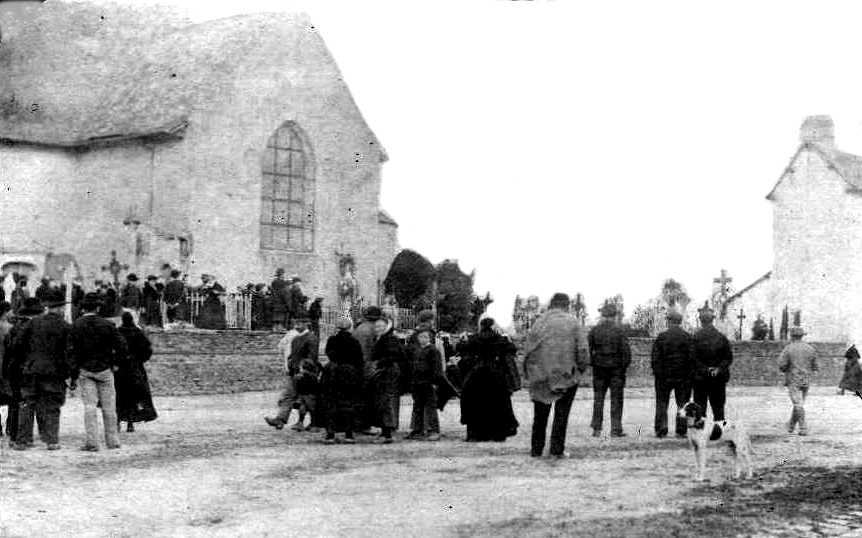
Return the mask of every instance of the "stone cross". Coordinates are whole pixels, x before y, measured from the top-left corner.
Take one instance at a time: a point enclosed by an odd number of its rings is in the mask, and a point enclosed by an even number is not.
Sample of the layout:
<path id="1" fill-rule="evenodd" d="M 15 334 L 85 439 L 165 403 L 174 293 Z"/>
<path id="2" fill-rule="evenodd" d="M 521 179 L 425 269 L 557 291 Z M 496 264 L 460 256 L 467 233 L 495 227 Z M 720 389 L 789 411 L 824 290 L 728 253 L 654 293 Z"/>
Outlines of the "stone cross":
<path id="1" fill-rule="evenodd" d="M 731 283 L 733 279 L 727 275 L 727 270 L 722 269 L 720 273 L 720 277 L 714 278 L 713 282 L 720 285 L 721 293 L 724 296 L 727 292 L 727 285 Z"/>
<path id="2" fill-rule="evenodd" d="M 744 315 L 744 311 L 741 307 L 740 310 L 738 317 L 737 315 L 737 319 L 739 319 L 739 338 L 737 339 L 742 339 L 743 329 L 743 324 L 744 318 L 745 320 L 747 316 Z"/>
<path id="3" fill-rule="evenodd" d="M 123 271 L 129 270 L 129 266 L 126 264 L 122 264 L 117 260 L 116 255 L 116 251 L 111 251 L 111 260 L 107 266 L 102 266 L 102 271 L 106 271 L 110 273 L 113 277 L 113 282 L 115 287 L 119 287 L 119 274 Z"/>

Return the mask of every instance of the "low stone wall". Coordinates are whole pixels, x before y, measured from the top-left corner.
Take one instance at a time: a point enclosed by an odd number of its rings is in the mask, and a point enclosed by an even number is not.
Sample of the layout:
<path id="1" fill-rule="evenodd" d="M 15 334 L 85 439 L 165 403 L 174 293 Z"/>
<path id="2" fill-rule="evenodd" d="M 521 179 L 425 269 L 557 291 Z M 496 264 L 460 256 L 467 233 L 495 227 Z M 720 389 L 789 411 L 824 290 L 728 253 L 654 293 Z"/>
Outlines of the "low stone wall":
<path id="1" fill-rule="evenodd" d="M 783 384 L 784 376 L 778 369 L 778 357 L 787 342 L 775 341 L 732 341 L 731 345 L 734 359 L 731 368 L 731 385 L 760 386 L 774 386 Z M 819 371 L 814 375 L 813 385 L 836 386 L 842 377 L 845 361 L 843 354 L 848 346 L 842 343 L 831 343 L 809 342 L 817 349 Z M 654 384 L 650 365 L 650 356 L 653 340 L 648 338 L 634 338 L 629 340 L 632 350 L 632 364 L 628 372 L 627 384 L 631 386 L 645 386 Z"/>
<path id="2" fill-rule="evenodd" d="M 281 354 L 275 348 L 282 335 L 265 332 L 227 331 L 177 331 L 173 332 L 154 332 L 149 335 L 154 347 L 154 354 L 147 366 L 153 393 L 157 395 L 172 395 L 229 393 L 278 389 L 282 387 L 284 377 Z M 783 376 L 777 369 L 778 355 L 786 343 L 774 341 L 759 342 L 741 341 L 732 343 L 734 359 L 731 369 L 731 385 L 764 386 L 777 386 L 783 384 Z M 815 385 L 836 386 L 843 373 L 845 344 L 837 343 L 812 343 L 818 351 L 820 369 L 815 378 Z M 628 372 L 627 386 L 652 386 L 653 378 L 649 364 L 652 339 L 636 338 L 630 340 L 632 351 L 632 364 Z M 589 371 L 583 385 L 590 385 Z"/>
<path id="3" fill-rule="evenodd" d="M 276 347 L 282 335 L 268 332 L 233 331 L 188 332 L 183 331 L 149 333 L 154 350 L 153 356 L 146 366 L 153 393 L 157 395 L 172 395 L 229 393 L 278 389 L 284 384 L 283 359 Z"/>

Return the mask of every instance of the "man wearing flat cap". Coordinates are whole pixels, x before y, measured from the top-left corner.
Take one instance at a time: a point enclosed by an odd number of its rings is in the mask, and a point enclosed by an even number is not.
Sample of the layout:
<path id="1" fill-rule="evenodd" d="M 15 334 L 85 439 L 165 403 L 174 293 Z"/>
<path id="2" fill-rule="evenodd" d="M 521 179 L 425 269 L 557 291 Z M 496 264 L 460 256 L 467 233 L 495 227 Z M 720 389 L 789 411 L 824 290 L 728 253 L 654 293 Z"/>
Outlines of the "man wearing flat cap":
<path id="1" fill-rule="evenodd" d="M 778 364 L 779 370 L 785 374 L 785 383 L 788 388 L 789 396 L 793 406 L 791 417 L 788 426 L 788 433 L 792 434 L 798 422 L 799 430 L 799 435 L 807 435 L 808 431 L 805 416 L 804 402 L 807 396 L 811 375 L 818 370 L 817 361 L 817 355 L 815 349 L 809 344 L 801 341 L 805 333 L 802 327 L 795 326 L 790 329 L 791 342 L 782 351 L 779 357 Z"/>
<path id="2" fill-rule="evenodd" d="M 13 448 L 24 451 L 33 445 L 33 431 L 34 419 L 38 420 L 40 436 L 50 450 L 60 449 L 59 439 L 60 413 L 66 397 L 66 380 L 70 377 L 71 365 L 67 357 L 67 343 L 70 327 L 63 318 L 64 296 L 57 290 L 48 290 L 42 296 L 43 303 L 47 306 L 48 312 L 34 317 L 23 326 L 12 345 L 16 360 L 20 360 L 21 381 L 20 388 L 21 398 L 18 415 L 18 428 Z"/>
<path id="3" fill-rule="evenodd" d="M 591 425 L 594 437 L 600 437 L 602 429 L 605 396 L 610 388 L 611 408 L 611 437 L 625 437 L 626 433 L 622 430 L 622 420 L 626 374 L 631 361 L 631 350 L 623 329 L 616 324 L 617 309 L 612 303 L 605 303 L 600 310 L 602 320 L 590 330 L 588 338 L 593 376 L 594 404 Z"/>
<path id="4" fill-rule="evenodd" d="M 681 327 L 682 315 L 673 309 L 667 315 L 668 329 L 657 336 L 651 351 L 651 365 L 655 380 L 656 406 L 654 427 L 656 437 L 663 438 L 668 435 L 668 418 L 667 414 L 671 392 L 673 391 L 677 407 L 681 408 L 689 401 L 691 394 L 691 355 L 692 337 Z M 677 437 L 686 437 L 687 421 L 676 414 L 675 432 Z"/>
<path id="5" fill-rule="evenodd" d="M 698 310 L 701 327 L 693 337 L 692 356 L 693 369 L 692 384 L 694 401 L 705 411 L 708 401 L 713 413 L 713 419 L 717 422 L 725 419 L 726 385 L 730 378 L 730 366 L 733 359 L 730 344 L 727 338 L 716 329 L 713 323 L 715 318 L 714 311 L 705 303 L 703 307 Z"/>
<path id="6" fill-rule="evenodd" d="M 38 298 L 26 298 L 13 316 L 8 319 L 12 326 L 6 335 L 3 344 L 5 348 L 0 378 L 8 382 L 11 396 L 8 406 L 8 414 L 6 428 L 6 433 L 9 437 L 11 442 L 14 442 L 17 436 L 18 428 L 19 410 L 22 398 L 21 387 L 23 372 L 24 357 L 16 355 L 16 350 L 13 345 L 18 336 L 34 317 L 41 315 L 45 311 Z"/>

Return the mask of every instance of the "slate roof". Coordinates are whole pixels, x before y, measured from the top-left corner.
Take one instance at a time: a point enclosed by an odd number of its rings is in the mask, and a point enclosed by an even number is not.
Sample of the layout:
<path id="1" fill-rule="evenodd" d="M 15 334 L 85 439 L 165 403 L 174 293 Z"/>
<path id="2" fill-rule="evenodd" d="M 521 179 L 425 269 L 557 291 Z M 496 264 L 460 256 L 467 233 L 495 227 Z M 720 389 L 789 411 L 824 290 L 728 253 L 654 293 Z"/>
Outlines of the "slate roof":
<path id="1" fill-rule="evenodd" d="M 798 156 L 802 151 L 809 150 L 820 154 L 830 167 L 836 171 L 844 180 L 847 184 L 849 192 L 857 192 L 862 193 L 862 156 L 853 154 L 811 142 L 806 142 L 801 145 L 766 198 L 772 200 L 773 195 L 778 186 L 787 174 L 792 171 L 792 166 Z"/>
<path id="2" fill-rule="evenodd" d="M 258 47 L 288 47 L 296 42 L 296 31 L 306 31 L 311 25 L 307 15 L 298 13 L 260 13 L 192 24 L 186 20 L 168 17 L 147 5 L 146 11 L 133 6 L 79 4 L 52 1 L 40 5 L 36 19 L 0 43 L 0 141 L 71 147 L 142 137 L 182 137 L 192 110 L 220 92 L 232 90 L 235 73 L 247 63 L 247 56 Z"/>
<path id="3" fill-rule="evenodd" d="M 378 217 L 379 223 L 384 224 L 395 226 L 397 227 L 398 225 L 394 218 L 385 211 L 380 209 Z"/>

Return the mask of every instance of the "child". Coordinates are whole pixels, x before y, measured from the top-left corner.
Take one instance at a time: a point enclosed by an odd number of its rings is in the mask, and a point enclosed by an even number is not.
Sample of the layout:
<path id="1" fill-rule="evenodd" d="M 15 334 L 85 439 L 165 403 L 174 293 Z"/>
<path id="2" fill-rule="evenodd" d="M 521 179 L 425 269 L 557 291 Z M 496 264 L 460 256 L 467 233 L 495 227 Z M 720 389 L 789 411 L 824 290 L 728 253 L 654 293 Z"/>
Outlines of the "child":
<path id="1" fill-rule="evenodd" d="M 293 408 L 298 409 L 299 415 L 299 419 L 297 423 L 294 427 L 295 431 L 309 430 L 311 426 L 304 428 L 304 422 L 306 414 L 314 415 L 319 387 L 319 381 L 320 369 L 318 364 L 313 361 L 305 358 L 300 365 L 300 369 L 295 379 L 297 396 Z"/>
<path id="2" fill-rule="evenodd" d="M 440 439 L 439 419 L 437 409 L 437 385 L 442 373 L 442 359 L 439 352 L 432 343 L 433 333 L 430 325 L 423 324 L 416 328 L 419 347 L 414 354 L 412 385 L 413 403 L 413 419 L 414 429 L 408 437 L 413 438 L 425 438 L 427 433 L 427 440 L 436 441 Z"/>

